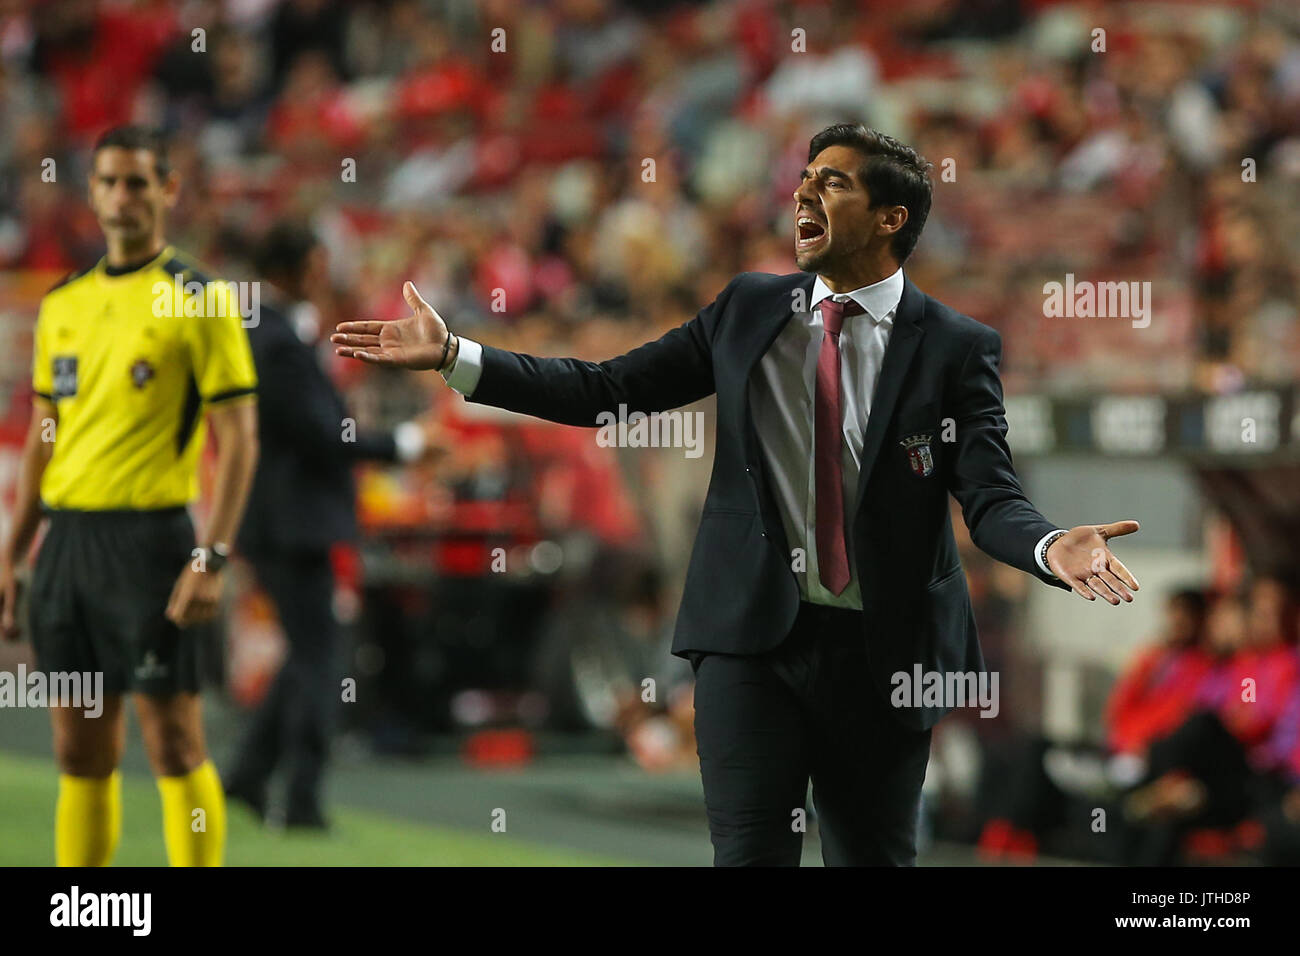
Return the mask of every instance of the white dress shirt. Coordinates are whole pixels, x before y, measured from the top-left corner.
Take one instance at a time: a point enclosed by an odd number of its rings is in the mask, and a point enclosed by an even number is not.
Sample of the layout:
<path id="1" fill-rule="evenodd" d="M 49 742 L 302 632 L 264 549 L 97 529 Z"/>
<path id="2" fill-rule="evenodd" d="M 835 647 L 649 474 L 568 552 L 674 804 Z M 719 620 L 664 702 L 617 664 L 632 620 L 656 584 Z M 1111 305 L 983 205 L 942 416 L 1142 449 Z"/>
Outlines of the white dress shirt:
<path id="1" fill-rule="evenodd" d="M 790 559 L 803 599 L 818 604 L 857 609 L 862 608 L 856 563 L 848 531 L 857 497 L 863 440 L 873 398 L 904 284 L 901 268 L 887 278 L 847 294 L 833 294 L 820 275 L 814 281 L 807 312 L 795 313 L 758 364 L 749 386 L 756 431 L 767 458 L 773 492 L 791 552 Z M 851 580 L 838 597 L 822 585 L 818 569 L 816 531 L 814 420 L 816 367 L 825 332 L 819 305 L 827 296 L 840 303 L 852 299 L 865 310 L 864 314 L 845 315 L 839 339 L 842 425 L 842 477 Z"/>
<path id="2" fill-rule="evenodd" d="M 788 556 L 804 601 L 861 610 L 861 594 L 851 537 L 846 530 L 851 576 L 847 587 L 837 597 L 821 584 L 818 571 L 816 541 L 814 426 L 815 377 L 818 357 L 825 332 L 819 305 L 827 296 L 842 302 L 851 298 L 866 311 L 860 315 L 845 315 L 840 336 L 843 489 L 845 521 L 851 526 L 857 496 L 864 433 L 904 284 L 902 268 L 883 280 L 845 294 L 833 294 L 820 276 L 815 279 L 807 311 L 793 315 L 760 361 L 750 382 L 750 401 L 756 429 L 767 463 L 777 507 L 792 554 Z M 460 337 L 457 359 L 443 375 L 450 387 L 469 397 L 475 389 L 482 372 L 482 348 L 477 342 Z M 1034 557 L 1040 568 L 1052 574 L 1037 558 L 1037 546 Z"/>

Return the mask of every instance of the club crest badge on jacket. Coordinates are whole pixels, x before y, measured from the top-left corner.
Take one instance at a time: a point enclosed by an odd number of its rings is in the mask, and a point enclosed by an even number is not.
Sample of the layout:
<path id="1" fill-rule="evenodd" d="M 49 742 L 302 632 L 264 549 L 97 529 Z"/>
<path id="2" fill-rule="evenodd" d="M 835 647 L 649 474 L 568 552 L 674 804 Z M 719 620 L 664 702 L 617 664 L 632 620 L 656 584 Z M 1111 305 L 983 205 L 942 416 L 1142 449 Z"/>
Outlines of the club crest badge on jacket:
<path id="1" fill-rule="evenodd" d="M 920 477 L 927 477 L 933 473 L 934 463 L 931 449 L 932 433 L 920 433 L 905 437 L 898 443 L 907 451 L 909 463 L 914 474 Z"/>

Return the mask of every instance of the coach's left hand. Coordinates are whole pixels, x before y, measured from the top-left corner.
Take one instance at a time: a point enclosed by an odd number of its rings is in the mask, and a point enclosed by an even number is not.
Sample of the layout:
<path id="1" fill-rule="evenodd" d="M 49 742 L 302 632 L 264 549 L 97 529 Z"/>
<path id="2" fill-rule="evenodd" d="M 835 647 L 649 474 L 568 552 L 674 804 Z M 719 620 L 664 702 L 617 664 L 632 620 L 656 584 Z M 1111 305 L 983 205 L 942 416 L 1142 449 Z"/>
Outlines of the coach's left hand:
<path id="1" fill-rule="evenodd" d="M 211 620 L 217 615 L 222 588 L 221 572 L 199 571 L 191 565 L 187 565 L 178 578 L 172 592 L 164 615 L 179 627 L 185 628 Z"/>
<path id="2" fill-rule="evenodd" d="M 1053 573 L 1080 596 L 1092 602 L 1099 595 L 1113 605 L 1134 600 L 1130 592 L 1139 590 L 1138 582 L 1123 564 L 1108 548 L 1107 542 L 1110 538 L 1130 534 L 1139 530 L 1139 523 L 1133 519 L 1108 524 L 1076 526 L 1053 542 L 1046 553 L 1046 562 Z"/>

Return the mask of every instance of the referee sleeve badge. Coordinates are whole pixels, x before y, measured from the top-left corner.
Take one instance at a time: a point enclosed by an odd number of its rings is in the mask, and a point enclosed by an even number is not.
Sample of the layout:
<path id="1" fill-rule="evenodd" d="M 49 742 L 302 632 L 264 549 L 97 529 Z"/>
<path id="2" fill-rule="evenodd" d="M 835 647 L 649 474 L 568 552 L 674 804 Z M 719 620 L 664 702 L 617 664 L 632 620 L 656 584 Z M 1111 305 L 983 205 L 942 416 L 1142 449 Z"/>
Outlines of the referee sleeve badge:
<path id="1" fill-rule="evenodd" d="M 142 358 L 135 361 L 132 365 L 130 369 L 131 378 L 134 385 L 137 389 L 141 389 L 155 376 L 155 371 L 151 363 L 145 359 Z"/>
<path id="2" fill-rule="evenodd" d="M 54 400 L 76 396 L 78 387 L 77 356 L 54 356 L 52 359 L 53 369 L 52 393 Z"/>

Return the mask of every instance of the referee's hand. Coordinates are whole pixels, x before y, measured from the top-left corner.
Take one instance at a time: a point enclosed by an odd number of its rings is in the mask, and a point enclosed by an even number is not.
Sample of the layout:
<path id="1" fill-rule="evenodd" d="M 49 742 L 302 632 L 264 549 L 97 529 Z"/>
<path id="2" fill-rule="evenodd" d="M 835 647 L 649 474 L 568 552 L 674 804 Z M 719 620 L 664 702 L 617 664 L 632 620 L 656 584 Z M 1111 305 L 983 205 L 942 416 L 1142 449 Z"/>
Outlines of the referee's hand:
<path id="1" fill-rule="evenodd" d="M 6 641 L 16 641 L 20 635 L 16 614 L 18 591 L 16 572 L 10 561 L 0 561 L 0 638 Z"/>
<path id="2" fill-rule="evenodd" d="M 190 563 L 180 574 L 174 586 L 164 615 L 180 628 L 185 628 L 211 620 L 216 617 L 222 589 L 221 572 L 208 570 L 198 571 Z"/>

